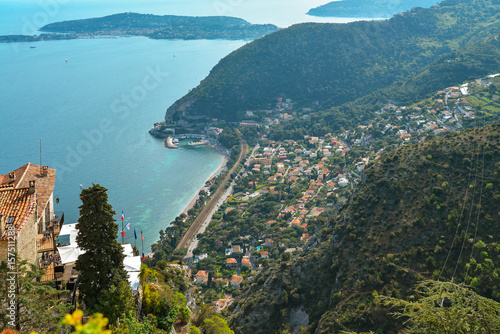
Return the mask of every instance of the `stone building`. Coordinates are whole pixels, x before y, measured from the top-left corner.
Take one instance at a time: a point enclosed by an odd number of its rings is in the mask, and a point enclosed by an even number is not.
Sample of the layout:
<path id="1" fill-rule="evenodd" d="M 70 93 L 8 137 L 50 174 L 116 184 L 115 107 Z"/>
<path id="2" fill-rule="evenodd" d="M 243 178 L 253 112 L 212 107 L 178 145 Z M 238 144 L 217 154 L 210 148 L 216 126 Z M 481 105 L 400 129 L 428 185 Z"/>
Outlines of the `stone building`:
<path id="1" fill-rule="evenodd" d="M 36 263 L 37 259 L 37 242 L 38 228 L 36 220 L 36 198 L 33 188 L 14 188 L 11 186 L 1 186 L 0 191 L 0 261 L 7 260 L 13 258 L 16 251 L 18 255 L 18 259 L 26 259 L 32 263 Z"/>
<path id="2" fill-rule="evenodd" d="M 19 259 L 28 259 L 31 263 L 38 264 L 39 253 L 55 250 L 55 239 L 62 223 L 62 215 L 56 216 L 54 212 L 54 199 L 53 192 L 55 184 L 55 170 L 49 168 L 29 163 L 5 175 L 0 174 L 0 261 L 6 259 L 9 238 L 8 231 L 15 230 L 16 248 Z"/>

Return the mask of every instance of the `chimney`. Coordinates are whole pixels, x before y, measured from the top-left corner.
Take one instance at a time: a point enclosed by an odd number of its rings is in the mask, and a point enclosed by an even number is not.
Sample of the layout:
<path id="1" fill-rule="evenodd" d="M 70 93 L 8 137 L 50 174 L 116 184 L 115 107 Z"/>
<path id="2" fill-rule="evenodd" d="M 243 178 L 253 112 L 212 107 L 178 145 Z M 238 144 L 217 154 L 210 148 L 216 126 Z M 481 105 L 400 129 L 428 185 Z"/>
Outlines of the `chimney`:
<path id="1" fill-rule="evenodd" d="M 9 182 L 15 181 L 15 174 L 14 172 L 10 172 L 8 175 L 9 179 Z"/>
<path id="2" fill-rule="evenodd" d="M 36 188 L 35 185 L 35 180 L 30 180 L 29 183 L 29 192 L 30 194 L 34 194 L 36 189 L 34 188 Z"/>
<path id="3" fill-rule="evenodd" d="M 48 174 L 48 168 L 50 167 L 46 166 L 42 166 L 41 171 L 41 175 L 43 176 L 47 176 Z"/>

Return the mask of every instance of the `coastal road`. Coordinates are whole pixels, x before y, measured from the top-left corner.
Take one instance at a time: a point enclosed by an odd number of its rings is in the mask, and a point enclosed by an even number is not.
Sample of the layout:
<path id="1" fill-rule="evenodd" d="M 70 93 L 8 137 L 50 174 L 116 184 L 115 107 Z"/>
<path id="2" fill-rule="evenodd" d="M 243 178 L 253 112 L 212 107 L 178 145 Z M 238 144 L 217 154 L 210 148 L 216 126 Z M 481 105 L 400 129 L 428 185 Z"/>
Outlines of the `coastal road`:
<path id="1" fill-rule="evenodd" d="M 191 239 L 195 236 L 205 220 L 221 197 L 227 184 L 231 180 L 231 175 L 234 171 L 241 163 L 246 156 L 247 148 L 247 143 L 241 138 L 241 150 L 240 155 L 237 161 L 231 169 L 227 174 L 223 181 L 208 203 L 203 209 L 188 229 L 179 243 L 175 249 L 186 248 L 190 243 Z"/>
<path id="2" fill-rule="evenodd" d="M 210 222 L 213 216 L 224 202 L 228 199 L 231 194 L 232 194 L 235 181 L 233 180 L 230 185 L 225 191 L 210 213 L 205 219 L 203 223 L 197 233 L 204 233 Z M 193 250 L 197 248 L 199 240 L 196 237 L 191 239 L 191 240 L 188 244 L 188 251 L 184 258 L 185 259 L 193 257 Z"/>

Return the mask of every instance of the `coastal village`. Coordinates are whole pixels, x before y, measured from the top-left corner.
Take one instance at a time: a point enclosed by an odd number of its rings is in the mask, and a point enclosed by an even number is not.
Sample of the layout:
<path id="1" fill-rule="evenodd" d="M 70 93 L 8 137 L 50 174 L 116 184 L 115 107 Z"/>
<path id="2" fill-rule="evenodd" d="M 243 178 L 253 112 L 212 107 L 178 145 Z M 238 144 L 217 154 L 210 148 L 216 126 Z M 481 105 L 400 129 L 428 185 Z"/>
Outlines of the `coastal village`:
<path id="1" fill-rule="evenodd" d="M 413 105 L 404 106 L 394 102 L 388 103 L 375 113 L 375 117 L 369 121 L 336 134 L 329 133 L 319 137 L 305 135 L 300 139 L 270 140 L 266 129 L 276 124 L 285 123 L 294 119 L 311 117 L 317 110 L 317 102 L 310 107 L 299 107 L 290 99 L 278 98 L 274 110 L 246 111 L 246 119 L 238 124 L 243 134 L 250 129 L 257 129 L 261 135 L 256 146 L 251 149 L 244 166 L 235 177 L 231 193 L 212 215 L 207 227 L 196 236 L 196 248 L 186 250 L 192 257 L 185 258 L 192 268 L 193 282 L 203 290 L 205 302 L 212 302 L 214 308 L 219 312 L 230 304 L 241 285 L 251 281 L 262 268 L 279 263 L 280 259 L 291 258 L 303 249 L 316 245 L 321 238 L 321 225 L 347 200 L 349 195 L 363 179 L 363 171 L 369 163 L 387 152 L 400 146 L 422 142 L 429 136 L 441 136 L 473 125 L 477 114 L 483 119 L 498 119 L 500 109 L 499 96 L 495 88 L 499 83 L 498 75 L 491 75 L 460 86 L 449 87 L 436 93 L 433 97 Z M 219 135 L 222 130 L 213 124 L 207 127 L 207 132 L 213 133 L 215 128 Z M 165 123 L 158 123 L 156 129 L 165 128 Z M 155 261 L 160 260 L 159 254 L 155 254 Z"/>
<path id="2" fill-rule="evenodd" d="M 259 271 L 284 259 L 292 259 L 299 251 L 316 246 L 322 237 L 321 227 L 363 179 L 364 168 L 384 153 L 397 147 L 423 141 L 430 135 L 443 135 L 473 125 L 478 115 L 484 120 L 496 120 L 500 114 L 500 96 L 496 89 L 500 82 L 500 78 L 497 74 L 437 92 L 433 97 L 413 105 L 403 106 L 395 102 L 388 103 L 375 113 L 375 117 L 369 121 L 338 133 L 328 133 L 322 136 L 305 135 L 299 139 L 273 140 L 269 128 L 296 119 L 312 117 L 319 110 L 317 101 L 309 107 L 299 107 L 291 99 L 278 98 L 274 110 L 247 111 L 245 120 L 238 124 L 241 134 L 256 143 L 249 150 L 245 163 L 237 168 L 223 198 L 209 216 L 206 225 L 195 236 L 196 241 L 181 251 L 181 258 L 189 268 L 193 284 L 203 292 L 203 300 L 219 313 L 228 306 L 241 287 L 251 281 Z M 73 224 L 64 223 L 64 213 L 54 211 L 54 201 L 55 169 L 29 163 L 0 177 L 0 260 L 8 260 L 8 232 L 14 228 L 17 235 L 19 256 L 35 264 L 46 272 L 40 281 L 53 281 L 58 288 L 74 291 L 78 274 L 74 267 L 78 254 L 74 244 L 76 230 Z M 211 144 L 215 145 L 227 124 L 215 121 L 205 126 L 202 134 L 181 133 L 163 122 L 157 123 L 150 133 L 172 139 L 167 146 L 174 145 L 173 139 L 197 138 L 193 146 Z M 128 247 L 124 247 L 131 289 L 140 293 L 139 276 L 141 257 Z M 165 230 L 154 248 L 158 251 L 141 260 L 151 265 L 172 257 L 160 250 L 177 226 L 173 225 Z M 209 201 L 211 186 L 218 181 L 216 176 L 205 186 L 206 196 L 198 198 L 203 202 Z M 57 237 L 69 234 L 70 244 L 65 246 Z M 180 219 L 188 220 L 189 214 Z"/>

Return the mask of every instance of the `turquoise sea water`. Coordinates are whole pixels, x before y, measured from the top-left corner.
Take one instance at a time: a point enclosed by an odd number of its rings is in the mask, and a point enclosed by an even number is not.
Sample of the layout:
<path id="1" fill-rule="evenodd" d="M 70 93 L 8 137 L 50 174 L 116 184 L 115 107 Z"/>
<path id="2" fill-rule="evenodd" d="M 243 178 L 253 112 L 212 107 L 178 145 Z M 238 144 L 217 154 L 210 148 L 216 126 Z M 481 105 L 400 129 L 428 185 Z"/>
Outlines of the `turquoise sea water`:
<path id="1" fill-rule="evenodd" d="M 39 164 L 39 137 L 43 142 L 42 163 L 57 169 L 55 196 L 61 199 L 55 210 L 64 211 L 67 222 L 77 222 L 80 186 L 88 187 L 97 182 L 108 189 L 109 201 L 115 211 L 118 222 L 123 209 L 126 222 L 131 221 L 132 230 L 127 232 L 125 240 L 134 243 L 133 228 L 145 235 L 145 252 L 149 252 L 150 245 L 158 240 L 158 231 L 164 228 L 178 215 L 222 161 L 222 157 L 213 149 L 206 147 L 166 150 L 161 141 L 151 137 L 147 132 L 154 122 L 163 119 L 166 108 L 200 82 L 221 58 L 243 45 L 246 41 L 203 40 L 193 41 L 150 40 L 145 38 L 121 38 L 117 39 L 96 39 L 4 44 L 0 44 L 0 173 L 4 174 L 29 162 Z M 106 1 L 30 0 L 12 1 L 0 0 L 0 34 L 38 34 L 36 29 L 50 22 L 99 16 L 128 11 L 159 14 L 194 15 L 224 15 L 241 17 L 253 23 L 272 23 L 282 26 L 308 21 L 335 20 L 308 17 L 304 14 L 312 7 L 325 3 L 329 0 L 274 0 L 186 0 Z"/>
<path id="2" fill-rule="evenodd" d="M 65 211 L 66 221 L 73 222 L 78 218 L 80 183 L 86 188 L 96 182 L 109 189 L 109 200 L 117 214 L 117 220 L 123 209 L 127 221 L 139 231 L 144 230 L 146 252 L 158 238 L 158 232 L 177 216 L 207 179 L 220 165 L 222 158 L 213 148 L 166 150 L 161 141 L 151 137 L 147 132 L 154 121 L 162 120 L 166 108 L 198 83 L 219 59 L 245 42 L 239 41 L 160 41 L 143 38 L 120 38 L 46 42 L 34 43 L 34 49 L 22 44 L 0 44 L 0 173 L 4 174 L 28 162 L 39 164 L 39 138 L 42 137 L 42 163 L 57 169 L 55 196 L 61 198 L 55 209 Z M 132 230 L 126 236 L 126 240 L 133 242 Z"/>

